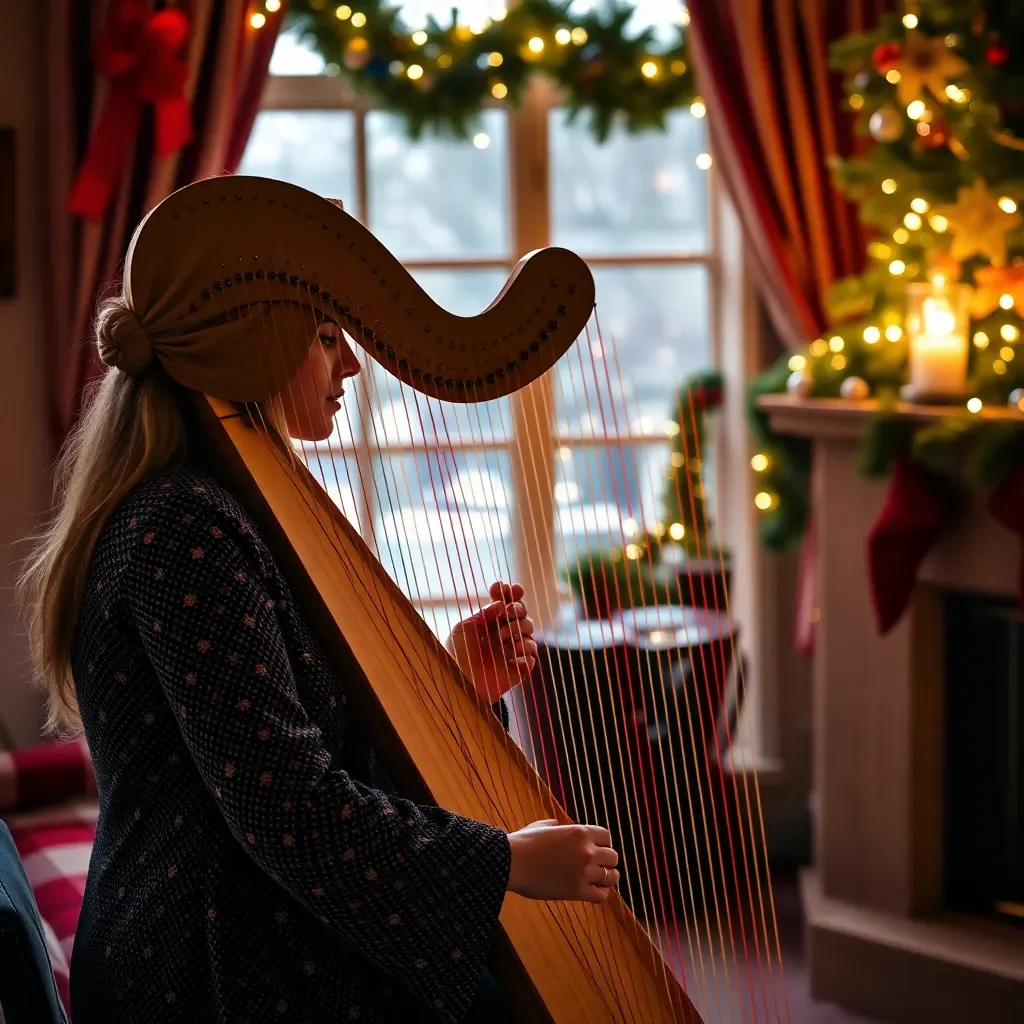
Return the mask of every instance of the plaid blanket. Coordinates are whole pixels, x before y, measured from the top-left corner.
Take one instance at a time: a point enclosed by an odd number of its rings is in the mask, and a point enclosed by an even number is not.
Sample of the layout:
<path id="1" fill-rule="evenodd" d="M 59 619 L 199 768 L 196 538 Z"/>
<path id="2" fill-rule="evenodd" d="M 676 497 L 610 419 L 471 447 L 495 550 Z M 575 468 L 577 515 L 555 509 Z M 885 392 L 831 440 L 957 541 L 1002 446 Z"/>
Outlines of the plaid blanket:
<path id="1" fill-rule="evenodd" d="M 12 752 L 0 752 L 0 816 L 11 831 L 40 912 L 58 990 L 69 1016 L 69 969 L 71 950 L 80 912 L 98 812 L 91 762 L 85 740 L 64 743 L 51 743 Z"/>

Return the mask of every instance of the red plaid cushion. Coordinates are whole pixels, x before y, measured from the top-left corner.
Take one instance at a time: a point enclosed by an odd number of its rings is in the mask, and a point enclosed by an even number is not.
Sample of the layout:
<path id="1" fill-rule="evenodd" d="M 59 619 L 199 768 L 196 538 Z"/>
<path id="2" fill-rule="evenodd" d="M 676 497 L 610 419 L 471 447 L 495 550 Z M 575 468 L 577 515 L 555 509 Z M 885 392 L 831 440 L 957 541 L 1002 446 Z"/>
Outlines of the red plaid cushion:
<path id="1" fill-rule="evenodd" d="M 48 743 L 21 750 L 0 752 L 0 813 L 37 807 L 52 806 L 67 800 L 88 796 L 95 796 L 95 782 L 88 748 L 84 739 L 70 742 Z"/>
<path id="2" fill-rule="evenodd" d="M 50 743 L 23 750 L 0 752 L 0 815 L 9 827 L 37 903 L 60 997 L 70 1018 L 69 967 L 72 945 L 80 913 L 98 813 L 91 762 L 85 740 L 66 743 Z"/>
<path id="3" fill-rule="evenodd" d="M 95 803 L 83 801 L 55 808 L 3 816 L 13 838 L 38 906 L 59 993 L 70 1018 L 69 969 L 72 946 L 81 908 L 91 852 L 94 840 L 98 807 Z"/>

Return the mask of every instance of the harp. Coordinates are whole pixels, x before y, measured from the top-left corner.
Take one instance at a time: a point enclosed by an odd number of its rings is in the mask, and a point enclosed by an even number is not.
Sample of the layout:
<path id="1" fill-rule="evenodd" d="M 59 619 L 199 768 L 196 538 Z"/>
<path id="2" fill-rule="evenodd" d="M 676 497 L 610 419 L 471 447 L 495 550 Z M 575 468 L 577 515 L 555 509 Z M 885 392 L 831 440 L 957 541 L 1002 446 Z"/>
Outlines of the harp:
<path id="1" fill-rule="evenodd" d="M 328 494 L 341 484 L 329 443 L 296 449 L 263 420 L 263 405 L 308 357 L 317 322 L 328 316 L 395 378 L 413 415 L 440 418 L 457 406 L 481 427 L 485 404 L 530 387 L 564 359 L 584 359 L 595 306 L 594 282 L 583 260 L 553 248 L 524 256 L 496 301 L 477 317 L 459 318 L 437 307 L 372 234 L 335 204 L 294 186 L 260 178 L 228 177 L 200 181 L 173 194 L 151 212 L 132 238 L 124 273 L 126 298 L 161 345 L 162 365 L 188 392 L 218 468 L 252 513 L 330 660 L 344 678 L 390 774 L 404 794 L 511 831 L 537 819 L 580 816 L 608 826 L 623 857 L 623 894 L 602 905 L 535 902 L 507 895 L 491 968 L 523 1021 L 658 1022 L 783 1019 L 777 980 L 778 951 L 755 798 L 748 792 L 734 821 L 718 820 L 711 788 L 726 789 L 725 776 L 712 776 L 699 744 L 666 743 L 654 754 L 639 741 L 642 714 L 658 707 L 661 722 L 676 738 L 706 733 L 702 700 L 723 683 L 718 674 L 732 636 L 710 644 L 703 696 L 674 687 L 663 659 L 616 640 L 565 669 L 549 651 L 515 705 L 510 736 L 411 603 L 424 580 L 383 567 L 367 539 Z M 437 504 L 452 528 L 450 556 L 471 577 L 470 539 L 459 532 L 449 491 Z M 205 365 L 217 364 L 216 395 L 195 349 L 200 335 L 219 338 Z M 361 479 L 358 465 L 347 485 L 378 489 L 381 503 L 403 479 Z M 643 813 L 661 801 L 674 809 L 654 827 Z M 541 633 L 556 634 L 558 624 L 541 622 Z"/>

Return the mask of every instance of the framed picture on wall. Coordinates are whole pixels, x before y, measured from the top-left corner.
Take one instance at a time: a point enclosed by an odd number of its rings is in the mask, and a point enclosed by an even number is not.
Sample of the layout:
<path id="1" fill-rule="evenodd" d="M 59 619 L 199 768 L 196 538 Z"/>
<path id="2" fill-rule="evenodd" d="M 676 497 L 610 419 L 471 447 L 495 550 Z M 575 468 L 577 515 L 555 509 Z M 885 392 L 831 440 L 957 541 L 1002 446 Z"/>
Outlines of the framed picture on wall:
<path id="1" fill-rule="evenodd" d="M 14 298 L 16 291 L 16 265 L 15 168 L 16 164 L 15 131 L 13 127 L 0 127 L 0 299 Z"/>

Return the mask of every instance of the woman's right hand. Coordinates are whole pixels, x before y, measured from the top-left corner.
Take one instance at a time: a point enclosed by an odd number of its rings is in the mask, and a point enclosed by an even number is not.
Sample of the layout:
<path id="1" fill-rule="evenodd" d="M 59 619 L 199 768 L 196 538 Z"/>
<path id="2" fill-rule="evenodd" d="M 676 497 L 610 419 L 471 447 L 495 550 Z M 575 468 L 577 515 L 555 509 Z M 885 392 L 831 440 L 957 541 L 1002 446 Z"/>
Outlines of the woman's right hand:
<path id="1" fill-rule="evenodd" d="M 596 903 L 606 903 L 610 890 L 619 882 L 618 855 L 612 847 L 609 832 L 602 827 L 577 824 L 562 825 L 554 819 L 535 822 L 508 836 L 512 854 L 508 890 L 529 899 L 581 901 Z"/>

